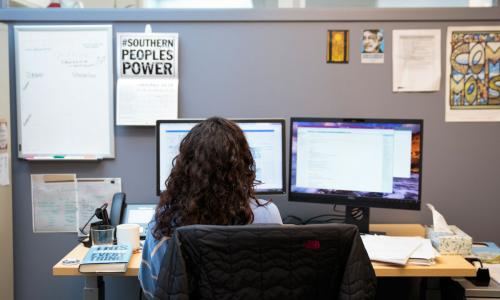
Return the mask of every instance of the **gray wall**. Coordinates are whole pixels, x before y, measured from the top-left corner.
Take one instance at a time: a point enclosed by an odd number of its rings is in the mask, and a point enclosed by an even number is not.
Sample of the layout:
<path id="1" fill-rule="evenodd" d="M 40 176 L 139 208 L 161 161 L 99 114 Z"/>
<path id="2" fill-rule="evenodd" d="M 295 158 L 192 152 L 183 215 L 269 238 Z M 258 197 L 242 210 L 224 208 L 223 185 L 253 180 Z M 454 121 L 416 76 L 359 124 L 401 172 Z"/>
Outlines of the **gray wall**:
<path id="1" fill-rule="evenodd" d="M 500 244 L 500 226 L 498 192 L 499 160 L 500 144 L 498 123 L 444 123 L 444 80 L 438 93 L 391 93 L 392 71 L 392 29 L 442 29 L 443 71 L 446 27 L 464 25 L 500 25 L 499 21 L 494 22 L 453 20 L 454 11 L 443 11 L 443 18 L 421 22 L 417 20 L 401 21 L 328 21 L 226 22 L 174 22 L 152 21 L 153 31 L 178 32 L 180 36 L 180 75 L 179 112 L 181 117 L 206 117 L 214 115 L 229 117 L 276 117 L 287 118 L 295 116 L 399 118 L 424 118 L 423 182 L 422 211 L 372 209 L 372 223 L 429 223 L 433 220 L 424 203 L 433 203 L 446 217 L 449 223 L 458 225 L 477 240 L 492 240 Z M 76 172 L 81 177 L 122 176 L 123 188 L 129 202 L 154 202 L 158 199 L 155 194 L 155 141 L 153 128 L 116 127 L 116 159 L 97 162 L 30 162 L 14 159 L 13 165 L 15 276 L 15 299 L 78 299 L 82 297 L 83 278 L 51 277 L 51 267 L 76 244 L 76 234 L 33 234 L 31 216 L 30 173 Z M 384 65 L 360 65 L 359 48 L 361 31 L 366 28 L 383 28 L 386 33 L 386 60 Z M 350 63 L 345 65 L 325 64 L 327 29 L 351 29 Z M 272 197 L 283 215 L 293 214 L 302 217 L 308 217 L 329 212 L 332 206 L 316 204 L 290 203 L 285 195 Z M 138 285 L 135 278 L 106 279 L 108 299 L 137 299 Z M 144 31 L 144 22 L 124 22 L 114 21 L 114 31 Z M 15 83 L 11 81 L 11 108 L 12 124 L 16 124 Z M 483 15 L 478 11 L 470 11 L 468 20 L 481 19 Z M 17 143 L 16 136 L 17 128 L 12 125 L 13 145 Z M 12 65 L 10 76 L 16 78 Z M 11 62 L 14 57 L 11 45 Z"/>

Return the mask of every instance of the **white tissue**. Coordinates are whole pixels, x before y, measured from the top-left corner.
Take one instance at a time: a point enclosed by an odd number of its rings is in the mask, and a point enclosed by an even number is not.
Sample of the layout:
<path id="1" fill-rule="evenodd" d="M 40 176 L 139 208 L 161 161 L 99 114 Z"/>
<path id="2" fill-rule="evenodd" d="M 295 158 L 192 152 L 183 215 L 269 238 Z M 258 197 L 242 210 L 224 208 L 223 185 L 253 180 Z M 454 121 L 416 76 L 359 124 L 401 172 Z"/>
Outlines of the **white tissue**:
<path id="1" fill-rule="evenodd" d="M 432 213 L 433 219 L 433 228 L 434 232 L 439 233 L 444 233 L 453 234 L 453 232 L 449 227 L 444 217 L 436 210 L 432 204 L 427 204 Z"/>

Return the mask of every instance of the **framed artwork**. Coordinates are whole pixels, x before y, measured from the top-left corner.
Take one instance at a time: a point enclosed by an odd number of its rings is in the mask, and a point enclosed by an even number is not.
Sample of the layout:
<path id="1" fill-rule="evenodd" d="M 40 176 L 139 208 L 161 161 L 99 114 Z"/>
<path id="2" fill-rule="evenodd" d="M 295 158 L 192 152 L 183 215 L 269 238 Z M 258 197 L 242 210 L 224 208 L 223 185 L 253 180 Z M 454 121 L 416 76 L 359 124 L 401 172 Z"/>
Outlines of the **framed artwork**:
<path id="1" fill-rule="evenodd" d="M 327 63 L 349 63 L 349 30 L 328 30 L 327 45 Z"/>

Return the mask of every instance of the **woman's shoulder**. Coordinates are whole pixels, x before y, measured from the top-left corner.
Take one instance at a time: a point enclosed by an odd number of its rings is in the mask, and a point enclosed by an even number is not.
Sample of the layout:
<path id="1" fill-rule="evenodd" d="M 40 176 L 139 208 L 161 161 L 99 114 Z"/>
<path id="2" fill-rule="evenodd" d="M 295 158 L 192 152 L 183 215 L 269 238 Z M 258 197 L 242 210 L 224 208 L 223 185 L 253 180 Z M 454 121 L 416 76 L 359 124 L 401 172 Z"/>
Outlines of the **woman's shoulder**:
<path id="1" fill-rule="evenodd" d="M 250 205 L 254 215 L 254 219 L 253 224 L 260 224 L 267 223 L 278 224 L 282 224 L 282 219 L 278 207 L 272 202 L 268 200 L 258 199 L 250 199 Z"/>

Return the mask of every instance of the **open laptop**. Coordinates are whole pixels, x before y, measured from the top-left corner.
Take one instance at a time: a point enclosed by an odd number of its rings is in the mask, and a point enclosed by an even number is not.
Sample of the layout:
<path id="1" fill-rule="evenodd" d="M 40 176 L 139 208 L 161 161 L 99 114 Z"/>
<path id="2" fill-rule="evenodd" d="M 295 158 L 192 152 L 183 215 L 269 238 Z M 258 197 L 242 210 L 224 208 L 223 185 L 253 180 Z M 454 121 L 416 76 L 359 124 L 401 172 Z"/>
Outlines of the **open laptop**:
<path id="1" fill-rule="evenodd" d="M 127 204 L 123 217 L 122 222 L 120 223 L 134 224 L 138 224 L 140 227 L 140 238 L 145 239 L 147 232 L 148 224 L 152 219 L 154 215 L 157 204 Z"/>

